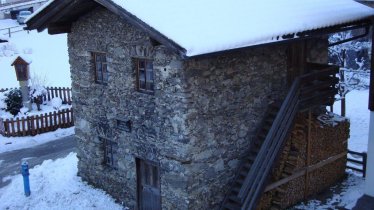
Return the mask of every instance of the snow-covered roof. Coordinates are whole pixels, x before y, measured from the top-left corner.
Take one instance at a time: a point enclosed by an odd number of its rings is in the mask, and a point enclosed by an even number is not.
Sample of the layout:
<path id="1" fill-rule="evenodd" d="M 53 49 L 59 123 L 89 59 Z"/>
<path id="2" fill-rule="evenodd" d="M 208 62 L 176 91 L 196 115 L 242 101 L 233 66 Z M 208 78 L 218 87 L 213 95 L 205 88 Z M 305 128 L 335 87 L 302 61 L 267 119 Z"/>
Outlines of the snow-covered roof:
<path id="1" fill-rule="evenodd" d="M 19 59 L 21 59 L 27 63 L 30 64 L 32 63 L 32 59 L 25 55 L 20 55 L 16 56 L 13 60 L 12 59 L 11 66 L 13 66 L 15 62 Z"/>
<path id="2" fill-rule="evenodd" d="M 261 1 L 249 0 L 237 0 L 233 1 L 225 0 L 220 1 L 214 0 L 159 0 L 152 2 L 148 0 L 91 0 L 95 2 L 128 19 L 136 25 L 146 30 L 163 44 L 168 44 L 188 56 L 192 56 L 228 50 L 280 41 L 283 35 L 292 35 L 287 37 L 296 37 L 297 33 L 306 31 L 319 29 L 362 20 L 374 15 L 374 10 L 352 0 L 265 0 Z M 78 13 L 70 12 L 79 2 L 90 3 L 86 0 L 75 1 L 71 0 L 58 1 L 50 0 L 27 20 L 28 29 L 44 30 L 48 25 L 49 21 L 59 24 L 76 20 Z M 66 24 L 61 27 L 55 27 L 53 33 L 69 32 Z M 65 9 L 66 5 L 70 5 L 71 9 Z M 62 16 L 72 16 L 63 20 Z M 60 22 L 54 17 L 61 17 Z M 59 7 L 59 10 L 52 8 Z M 58 15 L 55 13 L 64 13 Z"/>
<path id="3" fill-rule="evenodd" d="M 267 0 L 261 1 L 237 0 L 233 1 L 201 0 L 158 0 L 152 3 L 147 0 L 112 0 L 112 1 L 187 50 L 186 55 L 191 56 L 232 49 L 244 47 L 277 41 L 276 38 L 286 34 L 290 34 L 327 27 L 363 19 L 368 17 L 374 15 L 374 10 L 370 8 L 351 0 Z"/>

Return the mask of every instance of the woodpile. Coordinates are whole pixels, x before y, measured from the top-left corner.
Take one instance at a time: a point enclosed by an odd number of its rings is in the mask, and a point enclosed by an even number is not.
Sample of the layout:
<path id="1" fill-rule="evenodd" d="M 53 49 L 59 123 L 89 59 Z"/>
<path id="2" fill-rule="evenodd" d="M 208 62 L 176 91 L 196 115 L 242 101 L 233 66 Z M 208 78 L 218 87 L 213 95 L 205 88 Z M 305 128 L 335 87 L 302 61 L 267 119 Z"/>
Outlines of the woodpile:
<path id="1" fill-rule="evenodd" d="M 281 155 L 276 166 L 273 170 L 270 178 L 268 187 L 261 200 L 257 209 L 284 209 L 301 201 L 309 196 L 317 193 L 329 187 L 341 179 L 345 173 L 346 157 L 344 154 L 347 150 L 347 141 L 349 134 L 349 121 L 343 121 L 333 126 L 327 125 L 323 125 L 317 120 L 317 116 L 312 116 L 310 122 L 308 113 L 299 113 L 296 119 L 294 127 Z M 308 165 L 312 172 L 306 173 Z"/>

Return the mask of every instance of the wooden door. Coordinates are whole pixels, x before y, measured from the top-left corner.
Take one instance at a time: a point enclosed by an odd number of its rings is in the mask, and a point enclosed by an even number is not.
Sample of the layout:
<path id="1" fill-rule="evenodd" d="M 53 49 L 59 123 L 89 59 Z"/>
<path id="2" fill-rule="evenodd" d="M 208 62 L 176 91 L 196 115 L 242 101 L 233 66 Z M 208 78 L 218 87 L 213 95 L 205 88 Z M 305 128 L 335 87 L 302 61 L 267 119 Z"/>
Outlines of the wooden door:
<path id="1" fill-rule="evenodd" d="M 137 174 L 138 208 L 140 210 L 161 210 L 161 200 L 160 179 L 160 174 L 158 165 L 149 161 L 142 160 L 137 158 Z"/>

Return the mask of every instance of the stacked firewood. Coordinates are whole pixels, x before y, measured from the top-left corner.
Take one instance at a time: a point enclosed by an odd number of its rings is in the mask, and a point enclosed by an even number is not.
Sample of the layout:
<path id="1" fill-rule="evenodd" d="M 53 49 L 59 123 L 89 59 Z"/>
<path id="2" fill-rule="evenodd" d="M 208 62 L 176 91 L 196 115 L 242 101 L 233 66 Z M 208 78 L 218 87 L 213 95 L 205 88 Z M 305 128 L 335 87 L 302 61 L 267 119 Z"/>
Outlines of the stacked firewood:
<path id="1" fill-rule="evenodd" d="M 272 172 L 271 179 L 268 183 L 272 183 L 281 179 L 286 178 L 293 174 L 296 169 L 305 166 L 305 153 L 306 147 L 305 140 L 306 136 L 305 117 L 303 114 L 299 114 L 296 119 L 295 124 L 290 135 L 289 139 L 288 139 L 276 166 Z M 296 195 L 301 194 L 297 188 L 298 183 L 292 181 L 265 193 L 262 198 L 259 205 L 258 209 L 281 209 L 285 207 L 289 202 L 287 196 L 292 196 L 290 193 Z M 294 192 L 289 192 L 291 188 Z"/>
<path id="2" fill-rule="evenodd" d="M 300 113 L 297 117 L 292 131 L 281 154 L 269 180 L 269 184 L 274 183 L 280 180 L 289 178 L 290 176 L 305 170 L 307 165 L 308 147 L 308 125 L 310 124 L 309 166 L 313 166 L 327 159 L 343 153 L 347 151 L 347 141 L 349 133 L 349 121 L 341 121 L 337 124 L 333 125 L 322 124 L 317 120 L 317 116 L 313 116 L 309 123 L 308 113 Z M 309 173 L 307 179 L 305 174 L 289 181 L 285 184 L 279 186 L 269 191 L 265 192 L 257 209 L 270 209 L 275 210 L 280 209 L 284 209 L 305 199 L 305 197 L 316 193 L 331 185 L 343 176 L 346 163 L 345 155 L 328 164 Z"/>

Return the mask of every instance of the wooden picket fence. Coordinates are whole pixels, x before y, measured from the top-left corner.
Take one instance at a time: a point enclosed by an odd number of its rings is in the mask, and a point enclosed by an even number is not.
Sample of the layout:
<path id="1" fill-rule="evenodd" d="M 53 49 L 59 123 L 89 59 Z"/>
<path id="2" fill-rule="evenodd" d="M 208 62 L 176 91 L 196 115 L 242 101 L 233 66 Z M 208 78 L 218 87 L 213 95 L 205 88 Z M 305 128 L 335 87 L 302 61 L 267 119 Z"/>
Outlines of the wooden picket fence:
<path id="1" fill-rule="evenodd" d="M 44 96 L 44 101 L 49 101 L 55 97 L 58 97 L 62 99 L 63 103 L 67 104 L 71 104 L 72 100 L 72 90 L 71 88 L 67 88 L 63 87 L 64 88 L 58 87 L 47 87 L 47 95 Z"/>
<path id="2" fill-rule="evenodd" d="M 19 118 L 13 119 L 4 119 L 6 120 L 0 118 L 0 134 L 7 137 L 26 136 L 32 135 L 33 136 L 39 134 L 44 133 L 55 130 L 59 128 L 66 128 L 74 126 L 74 121 L 73 108 L 68 109 L 64 109 L 57 112 L 56 111 L 43 114 Z"/>
<path id="3" fill-rule="evenodd" d="M 47 91 L 47 93 L 43 98 L 44 101 L 50 101 L 52 98 L 57 97 L 61 98 L 64 104 L 71 104 L 72 100 L 72 90 L 71 88 L 61 87 L 46 87 Z M 4 92 L 10 89 L 6 88 L 4 89 L 0 89 L 0 92 Z"/>

